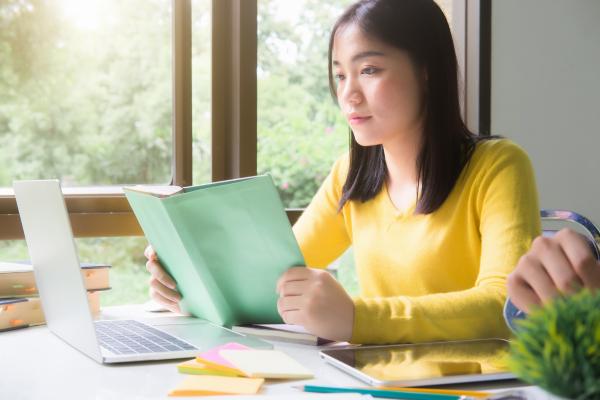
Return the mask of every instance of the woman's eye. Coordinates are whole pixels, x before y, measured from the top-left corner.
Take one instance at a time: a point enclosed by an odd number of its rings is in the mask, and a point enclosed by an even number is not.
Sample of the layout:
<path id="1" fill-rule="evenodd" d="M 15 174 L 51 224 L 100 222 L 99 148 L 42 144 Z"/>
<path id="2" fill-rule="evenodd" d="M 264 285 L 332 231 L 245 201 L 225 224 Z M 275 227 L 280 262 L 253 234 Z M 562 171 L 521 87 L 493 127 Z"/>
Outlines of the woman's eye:
<path id="1" fill-rule="evenodd" d="M 336 74 L 335 76 L 335 80 L 337 81 L 341 81 L 345 79 L 345 76 L 341 74 Z"/>
<path id="2" fill-rule="evenodd" d="M 362 69 L 361 73 L 365 75 L 372 75 L 379 71 L 378 70 L 378 69 L 374 67 L 366 67 Z"/>

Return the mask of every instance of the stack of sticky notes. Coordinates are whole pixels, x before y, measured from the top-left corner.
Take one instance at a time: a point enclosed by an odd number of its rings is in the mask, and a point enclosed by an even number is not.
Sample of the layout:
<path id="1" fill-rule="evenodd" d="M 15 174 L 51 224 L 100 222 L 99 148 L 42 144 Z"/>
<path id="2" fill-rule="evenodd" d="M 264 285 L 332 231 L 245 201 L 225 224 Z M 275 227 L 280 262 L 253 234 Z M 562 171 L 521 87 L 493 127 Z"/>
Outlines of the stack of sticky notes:
<path id="1" fill-rule="evenodd" d="M 313 373 L 285 353 L 275 350 L 247 350 L 243 351 L 235 350 L 223 350 L 219 352 L 223 358 L 240 370 L 248 377 L 256 378 L 279 379 L 308 379 L 313 377 Z"/>
<path id="2" fill-rule="evenodd" d="M 203 353 L 195 359 L 180 363 L 177 367 L 179 372 L 190 375 L 168 394 L 172 396 L 197 396 L 210 395 L 257 394 L 265 379 L 305 379 L 312 378 L 313 374 L 299 363 L 284 353 L 276 350 L 254 350 L 237 343 L 228 343 Z"/>
<path id="3" fill-rule="evenodd" d="M 236 343 L 229 343 L 210 350 L 201 354 L 195 359 L 184 362 L 177 366 L 179 372 L 187 374 L 206 375 L 215 375 L 237 377 L 243 377 L 246 375 L 238 369 L 237 369 L 220 355 L 220 351 L 225 350 L 237 351 L 244 350 L 250 350 L 249 347 Z"/>

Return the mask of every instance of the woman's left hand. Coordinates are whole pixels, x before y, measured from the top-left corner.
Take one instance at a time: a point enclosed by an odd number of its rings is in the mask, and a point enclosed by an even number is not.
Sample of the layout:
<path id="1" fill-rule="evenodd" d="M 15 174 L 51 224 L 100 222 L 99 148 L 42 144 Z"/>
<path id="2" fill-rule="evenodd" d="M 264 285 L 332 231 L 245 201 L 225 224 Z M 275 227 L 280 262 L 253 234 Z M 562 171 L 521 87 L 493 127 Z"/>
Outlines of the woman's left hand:
<path id="1" fill-rule="evenodd" d="M 282 275 L 277 284 L 277 292 L 280 297 L 278 301 L 278 312 L 287 324 L 295 324 L 304 326 L 309 332 L 323 338 L 340 341 L 349 341 L 352 335 L 354 316 L 354 303 L 350 297 L 336 279 L 328 271 L 304 267 L 292 267 Z"/>

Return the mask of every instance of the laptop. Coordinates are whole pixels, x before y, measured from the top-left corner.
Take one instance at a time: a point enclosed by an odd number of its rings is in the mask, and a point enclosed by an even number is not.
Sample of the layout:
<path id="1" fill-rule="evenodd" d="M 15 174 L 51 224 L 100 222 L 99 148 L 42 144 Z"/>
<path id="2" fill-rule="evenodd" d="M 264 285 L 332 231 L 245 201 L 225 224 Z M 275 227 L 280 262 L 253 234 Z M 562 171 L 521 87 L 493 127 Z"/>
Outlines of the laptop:
<path id="1" fill-rule="evenodd" d="M 32 181 L 15 181 L 13 185 L 19 212 L 47 325 L 54 334 L 71 346 L 98 362 L 104 364 L 185 358 L 191 358 L 208 349 L 232 341 L 256 348 L 272 348 L 270 344 L 257 339 L 244 336 L 201 319 L 181 317 L 161 317 L 138 320 L 108 320 L 94 321 L 89 306 L 83 279 L 80 272 L 80 263 L 62 191 L 58 180 L 36 180 Z"/>

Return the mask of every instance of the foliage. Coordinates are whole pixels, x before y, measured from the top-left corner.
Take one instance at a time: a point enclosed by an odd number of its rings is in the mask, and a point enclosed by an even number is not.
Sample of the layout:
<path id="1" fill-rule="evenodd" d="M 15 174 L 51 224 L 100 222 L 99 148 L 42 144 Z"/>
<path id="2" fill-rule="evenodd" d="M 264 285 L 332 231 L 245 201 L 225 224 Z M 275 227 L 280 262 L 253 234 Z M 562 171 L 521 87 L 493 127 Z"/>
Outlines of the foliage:
<path id="1" fill-rule="evenodd" d="M 593 293 L 585 290 L 573 296 L 558 298 L 550 304 L 534 312 L 524 321 L 520 321 L 516 339 L 511 345 L 511 369 L 522 379 L 564 398 L 580 400 L 600 399 L 600 292 Z"/>
<path id="2" fill-rule="evenodd" d="M 285 18 L 278 18 L 278 7 L 289 7 L 289 2 L 278 0 L 260 0 L 259 4 L 258 31 L 258 173 L 271 173 L 278 186 L 282 199 L 288 207 L 303 207 L 308 204 L 329 171 L 335 159 L 343 154 L 348 146 L 349 133 L 340 111 L 332 99 L 328 84 L 328 72 L 327 57 L 329 33 L 335 19 L 350 1 L 346 0 L 325 3 L 315 0 L 303 0 L 301 12 Z"/>

